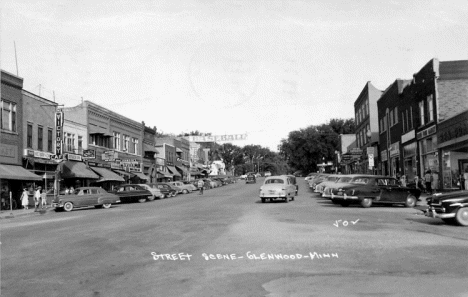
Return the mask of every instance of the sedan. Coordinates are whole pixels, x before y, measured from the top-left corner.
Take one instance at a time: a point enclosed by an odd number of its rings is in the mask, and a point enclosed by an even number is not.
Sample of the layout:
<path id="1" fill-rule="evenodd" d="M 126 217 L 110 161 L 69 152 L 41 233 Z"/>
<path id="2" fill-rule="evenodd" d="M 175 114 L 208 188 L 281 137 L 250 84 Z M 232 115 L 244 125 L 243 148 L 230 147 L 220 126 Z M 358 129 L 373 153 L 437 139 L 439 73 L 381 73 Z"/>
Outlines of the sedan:
<path id="1" fill-rule="evenodd" d="M 189 193 L 193 191 L 193 187 L 186 184 L 180 181 L 173 181 L 175 182 L 170 182 L 168 183 L 179 191 L 178 193 L 182 193 L 185 194 Z"/>
<path id="2" fill-rule="evenodd" d="M 426 216 L 434 218 L 440 218 L 445 222 L 450 224 L 455 223 L 461 226 L 468 226 L 468 191 L 464 190 L 465 191 L 458 191 L 441 194 L 435 194 L 431 196 L 426 199 L 428 205 L 427 209 L 423 210 Z"/>
<path id="3" fill-rule="evenodd" d="M 284 175 L 282 176 L 273 176 L 265 178 L 264 184 L 260 187 L 260 191 L 259 195 L 263 204 L 268 198 L 270 202 L 279 199 L 283 200 L 287 203 L 289 199 L 293 201 L 296 194 L 296 188 L 289 177 Z"/>
<path id="4" fill-rule="evenodd" d="M 140 186 L 136 184 L 124 184 L 126 185 L 121 185 L 117 187 L 116 188 L 112 193 L 113 193 L 120 197 L 121 202 L 133 202 L 137 201 L 141 203 L 143 203 L 147 201 L 148 200 L 152 200 L 153 196 L 151 192 Z"/>
<path id="5" fill-rule="evenodd" d="M 74 190 L 73 194 L 63 195 L 59 195 L 56 199 L 52 204 L 56 211 L 64 210 L 69 212 L 76 208 L 86 207 L 93 206 L 96 208 L 103 208 L 107 209 L 111 207 L 111 204 L 120 202 L 119 196 L 107 192 L 103 189 L 99 187 L 82 187 Z"/>
<path id="6" fill-rule="evenodd" d="M 390 204 L 402 204 L 408 207 L 414 207 L 421 193 L 420 189 L 411 188 L 400 186 L 399 181 L 395 178 L 384 176 L 367 175 L 355 179 L 350 183 L 342 186 L 331 193 L 332 199 L 336 203 L 340 204 L 343 206 L 348 206 L 351 204 L 359 204 L 365 208 L 371 207 L 373 203 Z"/>
<path id="7" fill-rule="evenodd" d="M 155 187 L 160 190 L 163 196 L 161 197 L 163 198 L 174 197 L 177 193 L 177 191 L 175 190 L 167 184 L 165 183 L 158 183 L 156 184 L 149 184 L 149 186 L 154 187 Z"/>
<path id="8" fill-rule="evenodd" d="M 149 200 L 154 200 L 156 198 L 164 198 L 164 194 L 162 193 L 160 189 L 158 189 L 155 185 L 143 184 L 137 184 L 140 186 L 151 192 L 153 196 L 153 198 Z"/>

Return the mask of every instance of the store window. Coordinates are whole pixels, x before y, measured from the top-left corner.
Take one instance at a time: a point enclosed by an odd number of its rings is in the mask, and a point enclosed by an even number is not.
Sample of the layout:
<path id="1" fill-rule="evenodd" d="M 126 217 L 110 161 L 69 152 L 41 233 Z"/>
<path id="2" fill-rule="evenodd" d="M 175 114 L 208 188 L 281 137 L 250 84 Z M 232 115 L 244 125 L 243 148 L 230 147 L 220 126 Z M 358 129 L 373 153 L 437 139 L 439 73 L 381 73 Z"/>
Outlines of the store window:
<path id="1" fill-rule="evenodd" d="M 1 120 L 0 118 L 1 129 L 7 131 L 16 132 L 16 105 L 17 104 L 2 100 L 0 102 L 0 106 L 1 110 L 0 114 Z"/>
<path id="2" fill-rule="evenodd" d="M 28 123 L 27 126 L 27 148 L 33 148 L 33 125 L 32 123 Z"/>
<path id="3" fill-rule="evenodd" d="M 437 136 L 433 136 L 427 138 L 420 141 L 420 154 L 422 159 L 421 168 L 421 172 L 426 172 L 424 171 L 430 170 L 434 172 L 439 172 L 439 166 L 437 152 Z"/>
<path id="4" fill-rule="evenodd" d="M 38 126 L 38 150 L 41 151 L 43 150 L 43 128 L 42 126 Z"/>

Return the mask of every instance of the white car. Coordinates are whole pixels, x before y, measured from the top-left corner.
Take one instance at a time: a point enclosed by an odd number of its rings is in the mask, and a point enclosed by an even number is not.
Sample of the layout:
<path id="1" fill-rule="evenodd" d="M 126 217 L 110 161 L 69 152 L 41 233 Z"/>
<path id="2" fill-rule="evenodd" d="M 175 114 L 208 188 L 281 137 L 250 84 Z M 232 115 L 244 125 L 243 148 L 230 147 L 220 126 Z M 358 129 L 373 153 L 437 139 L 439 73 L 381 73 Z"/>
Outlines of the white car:
<path id="1" fill-rule="evenodd" d="M 260 187 L 260 191 L 259 195 L 263 204 L 268 198 L 271 203 L 274 200 L 279 199 L 283 200 L 287 203 L 289 199 L 293 201 L 296 194 L 296 187 L 292 181 L 288 176 L 271 176 L 266 178 L 263 185 Z"/>
<path id="2" fill-rule="evenodd" d="M 270 177 L 271 176 L 271 172 L 270 171 L 266 171 L 264 174 L 265 177 Z"/>
<path id="3" fill-rule="evenodd" d="M 239 178 L 242 179 L 246 179 L 247 175 L 248 174 L 242 174 L 244 175 L 240 175 Z"/>
<path id="4" fill-rule="evenodd" d="M 181 181 L 176 181 L 172 182 L 169 182 L 170 185 L 175 186 L 175 187 L 180 189 L 180 192 L 178 193 L 188 194 L 186 193 L 191 193 L 193 190 L 193 185 L 189 185 L 185 184 Z"/>

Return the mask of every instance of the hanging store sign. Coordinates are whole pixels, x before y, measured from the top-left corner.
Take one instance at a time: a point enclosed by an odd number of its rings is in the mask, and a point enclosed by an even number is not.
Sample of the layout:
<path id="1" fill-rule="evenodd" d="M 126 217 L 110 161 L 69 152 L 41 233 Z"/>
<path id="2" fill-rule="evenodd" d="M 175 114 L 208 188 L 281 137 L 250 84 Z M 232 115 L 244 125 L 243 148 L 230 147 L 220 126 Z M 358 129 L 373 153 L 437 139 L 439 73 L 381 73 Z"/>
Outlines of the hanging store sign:
<path id="1" fill-rule="evenodd" d="M 24 155 L 26 156 L 38 158 L 45 159 L 51 159 L 53 155 L 52 153 L 45 152 L 32 150 L 30 149 L 25 149 L 24 151 Z"/>
<path id="2" fill-rule="evenodd" d="M 68 153 L 66 155 L 66 159 L 69 160 L 78 161 L 82 161 L 82 157 L 83 156 L 74 154 Z"/>
<path id="3" fill-rule="evenodd" d="M 190 136 L 186 137 L 189 141 L 194 142 L 213 142 L 232 141 L 243 140 L 247 139 L 247 134 L 235 134 L 231 135 L 223 135 L 203 136 Z"/>
<path id="4" fill-rule="evenodd" d="M 91 150 L 89 149 L 87 150 L 83 150 L 83 158 L 90 159 L 95 159 L 95 150 Z"/>
<path id="5" fill-rule="evenodd" d="M 60 159 L 63 153 L 62 149 L 63 141 L 63 133 L 64 115 L 63 111 L 60 110 L 55 113 L 55 119 L 56 139 L 56 148 L 55 152 L 56 154 L 56 158 Z"/>

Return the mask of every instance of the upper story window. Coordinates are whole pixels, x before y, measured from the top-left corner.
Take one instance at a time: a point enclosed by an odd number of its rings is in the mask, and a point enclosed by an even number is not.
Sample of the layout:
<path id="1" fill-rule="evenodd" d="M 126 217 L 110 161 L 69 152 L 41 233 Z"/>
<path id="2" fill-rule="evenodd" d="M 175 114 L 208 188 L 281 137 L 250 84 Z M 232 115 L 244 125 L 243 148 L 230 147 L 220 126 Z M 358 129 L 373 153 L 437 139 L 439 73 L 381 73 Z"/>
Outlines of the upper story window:
<path id="1" fill-rule="evenodd" d="M 53 138 L 53 132 L 52 128 L 48 128 L 47 143 L 47 150 L 48 152 L 52 152 L 52 145 L 53 141 L 52 136 Z"/>
<path id="2" fill-rule="evenodd" d="M 427 97 L 427 102 L 428 118 L 428 122 L 432 122 L 434 120 L 433 103 L 433 98 L 432 93 L 431 95 Z"/>
<path id="3" fill-rule="evenodd" d="M 16 132 L 17 129 L 16 124 L 16 104 L 8 101 L 1 100 L 0 103 L 1 112 L 0 115 L 0 121 L 1 129 L 7 131 Z"/>
<path id="4" fill-rule="evenodd" d="M 91 134 L 90 136 L 89 143 L 92 145 L 100 146 L 108 148 L 111 148 L 111 144 L 110 137 L 101 135 L 102 134 Z"/>
<path id="5" fill-rule="evenodd" d="M 114 149 L 119 150 L 120 152 L 121 148 L 121 134 L 118 132 L 113 132 L 114 141 L 113 145 L 114 143 Z"/>
<path id="6" fill-rule="evenodd" d="M 43 128 L 42 126 L 38 126 L 38 150 L 41 151 L 43 150 Z"/>
<path id="7" fill-rule="evenodd" d="M 78 153 L 81 154 L 83 150 L 83 136 L 78 135 Z"/>
<path id="8" fill-rule="evenodd" d="M 64 137 L 65 151 L 70 152 L 74 152 L 75 148 L 74 146 L 75 140 L 75 134 L 69 133 L 64 133 Z"/>
<path id="9" fill-rule="evenodd" d="M 425 123 L 425 118 L 424 105 L 424 101 L 420 101 L 422 102 L 419 102 L 420 121 L 420 126 L 423 126 Z"/>
<path id="10" fill-rule="evenodd" d="M 128 152 L 129 152 L 129 146 L 130 138 L 129 136 L 124 134 L 123 137 L 123 151 Z"/>
<path id="11" fill-rule="evenodd" d="M 138 154 L 138 138 L 132 138 L 132 142 L 133 152 L 134 154 Z"/>
<path id="12" fill-rule="evenodd" d="M 33 148 L 33 143 L 32 145 L 33 139 L 33 125 L 32 123 L 28 123 L 27 126 L 27 148 Z"/>

